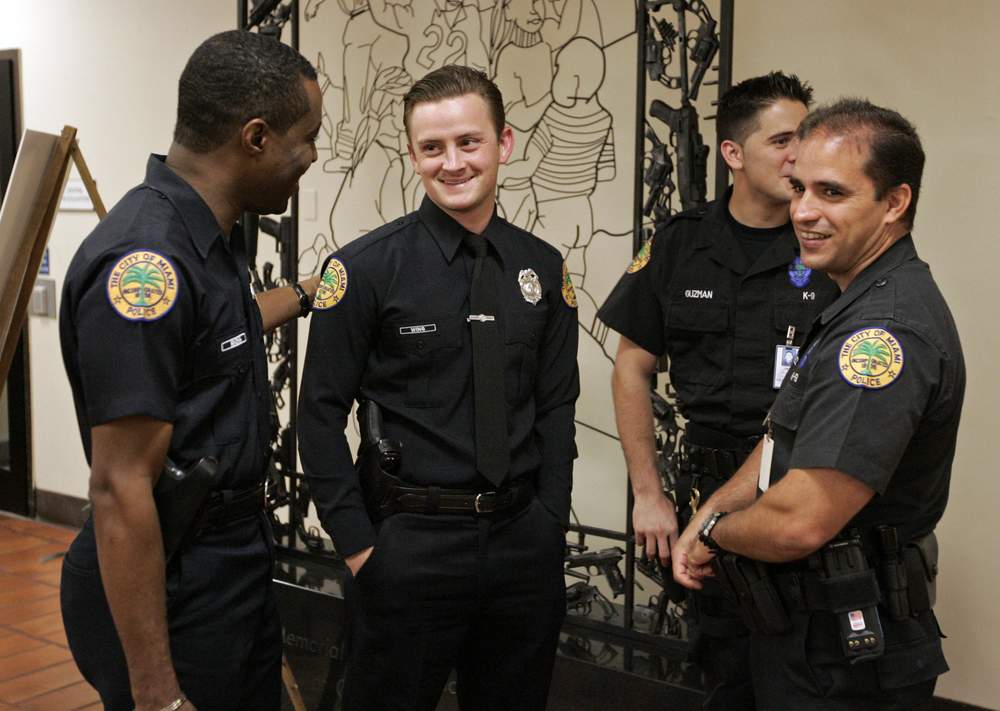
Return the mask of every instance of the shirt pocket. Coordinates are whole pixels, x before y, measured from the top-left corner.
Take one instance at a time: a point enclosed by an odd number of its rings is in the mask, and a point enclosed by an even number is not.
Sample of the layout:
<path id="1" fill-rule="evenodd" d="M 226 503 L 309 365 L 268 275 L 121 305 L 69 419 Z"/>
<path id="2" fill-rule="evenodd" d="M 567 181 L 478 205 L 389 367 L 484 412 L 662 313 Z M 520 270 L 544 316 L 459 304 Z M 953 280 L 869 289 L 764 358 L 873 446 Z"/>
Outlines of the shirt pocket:
<path id="1" fill-rule="evenodd" d="M 730 347 L 728 335 L 730 327 L 729 305 L 725 303 L 700 303 L 687 299 L 669 303 L 665 316 L 665 327 L 668 339 L 667 348 L 670 360 L 670 371 L 672 380 L 679 385 L 687 383 L 710 386 L 723 377 L 727 377 L 730 369 Z"/>
<path id="2" fill-rule="evenodd" d="M 774 327 L 777 333 L 776 345 L 785 344 L 787 339 L 787 331 L 789 326 L 793 326 L 795 330 L 793 345 L 801 345 L 807 334 L 813 321 L 818 313 L 818 307 L 816 301 L 804 301 L 800 302 L 784 301 L 775 304 L 773 314 Z"/>
<path id="3" fill-rule="evenodd" d="M 216 331 L 199 346 L 195 347 L 198 353 L 193 373 L 192 393 L 196 400 L 195 415 L 207 419 L 211 419 L 213 440 L 218 446 L 242 442 L 248 430 L 248 416 L 250 401 L 253 397 L 253 389 L 248 383 L 252 370 L 250 331 L 246 324 L 242 324 Z"/>
<path id="4" fill-rule="evenodd" d="M 439 407 L 444 404 L 444 396 L 451 368 L 451 362 L 460 346 L 459 335 L 454 316 L 417 319 L 396 320 L 387 324 L 383 336 L 394 359 L 399 359 L 401 366 L 401 378 L 406 384 L 404 403 L 407 407 L 424 408 Z"/>
<path id="5" fill-rule="evenodd" d="M 508 403 L 516 403 L 527 399 L 534 390 L 538 367 L 538 353 L 543 335 L 546 321 L 546 313 L 525 313 L 509 314 L 505 326 L 505 345 L 506 355 L 505 380 L 505 396 Z"/>

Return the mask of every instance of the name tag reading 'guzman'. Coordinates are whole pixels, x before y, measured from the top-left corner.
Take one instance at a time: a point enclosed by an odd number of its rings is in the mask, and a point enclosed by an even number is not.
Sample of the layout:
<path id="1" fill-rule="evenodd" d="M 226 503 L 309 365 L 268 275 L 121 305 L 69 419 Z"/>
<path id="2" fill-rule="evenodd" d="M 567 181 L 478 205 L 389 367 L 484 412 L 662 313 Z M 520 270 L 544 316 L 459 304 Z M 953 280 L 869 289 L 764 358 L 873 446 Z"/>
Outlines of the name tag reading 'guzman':
<path id="1" fill-rule="evenodd" d="M 245 332 L 243 332 L 221 343 L 221 351 L 226 352 L 244 344 L 247 342 L 247 336 Z"/>
<path id="2" fill-rule="evenodd" d="M 399 328 L 399 335 L 415 335 L 436 332 L 437 328 L 436 324 L 424 324 L 422 325 L 404 326 Z"/>

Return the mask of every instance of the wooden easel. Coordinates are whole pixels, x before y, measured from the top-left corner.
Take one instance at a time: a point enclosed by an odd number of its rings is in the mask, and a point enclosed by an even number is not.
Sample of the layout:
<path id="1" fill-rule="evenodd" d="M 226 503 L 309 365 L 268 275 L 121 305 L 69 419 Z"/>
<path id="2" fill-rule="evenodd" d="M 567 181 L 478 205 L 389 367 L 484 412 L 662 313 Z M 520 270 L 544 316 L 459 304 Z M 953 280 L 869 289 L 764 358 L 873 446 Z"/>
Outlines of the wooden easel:
<path id="1" fill-rule="evenodd" d="M 35 194 L 30 217 L 19 244 L 12 271 L 15 278 L 9 279 L 0 292 L 0 313 L 6 313 L 6 309 L 13 308 L 13 314 L 3 338 L 3 346 L 0 352 L 0 383 L 5 382 L 27 314 L 27 307 L 48 239 L 69 173 L 71 162 L 75 165 L 99 220 L 105 218 L 107 211 L 76 139 L 77 128 L 66 125 L 56 141 Z M 295 711 L 307 711 L 301 692 L 286 657 L 282 654 L 282 680 Z"/>
<path id="2" fill-rule="evenodd" d="M 67 177 L 71 161 L 75 164 L 99 217 L 103 218 L 106 212 L 76 140 L 76 128 L 67 125 L 56 141 L 35 195 L 32 211 L 23 234 L 17 235 L 19 244 L 10 275 L 0 293 L 0 314 L 10 314 L 9 322 L 5 321 L 2 350 L 0 350 L 0 382 L 5 382 L 27 314 L 27 307 Z M 18 178 L 15 170 L 11 183 Z"/>

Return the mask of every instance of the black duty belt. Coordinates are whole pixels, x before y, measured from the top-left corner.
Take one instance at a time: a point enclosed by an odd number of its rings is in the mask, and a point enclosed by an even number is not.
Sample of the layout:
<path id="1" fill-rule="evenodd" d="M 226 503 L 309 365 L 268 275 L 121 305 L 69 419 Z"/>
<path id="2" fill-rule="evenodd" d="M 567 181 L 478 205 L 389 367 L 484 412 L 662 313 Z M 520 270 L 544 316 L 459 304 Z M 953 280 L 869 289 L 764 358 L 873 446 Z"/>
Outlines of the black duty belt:
<path id="1" fill-rule="evenodd" d="M 394 513 L 456 514 L 475 515 L 491 514 L 511 510 L 516 511 L 528 503 L 533 495 L 533 486 L 524 482 L 515 482 L 496 490 L 482 491 L 454 489 L 435 487 L 420 487 L 407 484 L 392 484 L 388 487 L 381 511 L 384 516 Z"/>
<path id="2" fill-rule="evenodd" d="M 264 486 L 260 485 L 242 489 L 213 491 L 210 495 L 200 520 L 200 528 L 213 527 L 251 517 L 262 511 L 264 507 Z"/>

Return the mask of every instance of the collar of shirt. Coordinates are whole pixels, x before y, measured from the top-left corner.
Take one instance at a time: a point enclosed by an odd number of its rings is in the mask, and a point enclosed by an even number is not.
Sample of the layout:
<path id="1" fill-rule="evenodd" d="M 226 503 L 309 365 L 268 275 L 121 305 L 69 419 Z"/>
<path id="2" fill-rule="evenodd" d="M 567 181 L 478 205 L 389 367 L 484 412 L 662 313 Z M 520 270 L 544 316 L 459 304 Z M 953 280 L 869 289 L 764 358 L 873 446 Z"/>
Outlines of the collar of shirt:
<path id="1" fill-rule="evenodd" d="M 798 244 L 793 234 L 782 233 L 755 264 L 751 265 L 745 252 L 742 248 L 733 229 L 735 218 L 731 217 L 728 207 L 734 189 L 730 185 L 722 197 L 709 203 L 703 218 L 703 229 L 698 230 L 695 249 L 711 249 L 714 260 L 735 272 L 746 276 L 788 264 L 799 254 Z M 786 225 L 788 232 L 792 232 L 791 227 Z"/>
<path id="2" fill-rule="evenodd" d="M 145 184 L 165 196 L 175 208 L 184 222 L 201 257 L 206 258 L 214 242 L 222 233 L 213 213 L 199 194 L 167 165 L 165 155 L 151 154 L 147 164 Z"/>
<path id="3" fill-rule="evenodd" d="M 437 244 L 447 262 L 451 263 L 461 247 L 462 241 L 468 231 L 438 206 L 429 198 L 425 196 L 418 211 L 419 219 L 425 226 Z M 508 231 L 504 229 L 506 222 L 499 216 L 495 207 L 493 215 L 482 234 L 500 258 L 501 264 L 505 264 L 513 256 Z"/>
<path id="4" fill-rule="evenodd" d="M 907 234 L 891 246 L 852 281 L 845 292 L 820 314 L 820 323 L 826 324 L 844 310 L 859 297 L 870 289 L 873 284 L 884 278 L 892 271 L 906 262 L 918 257 L 911 235 Z"/>

